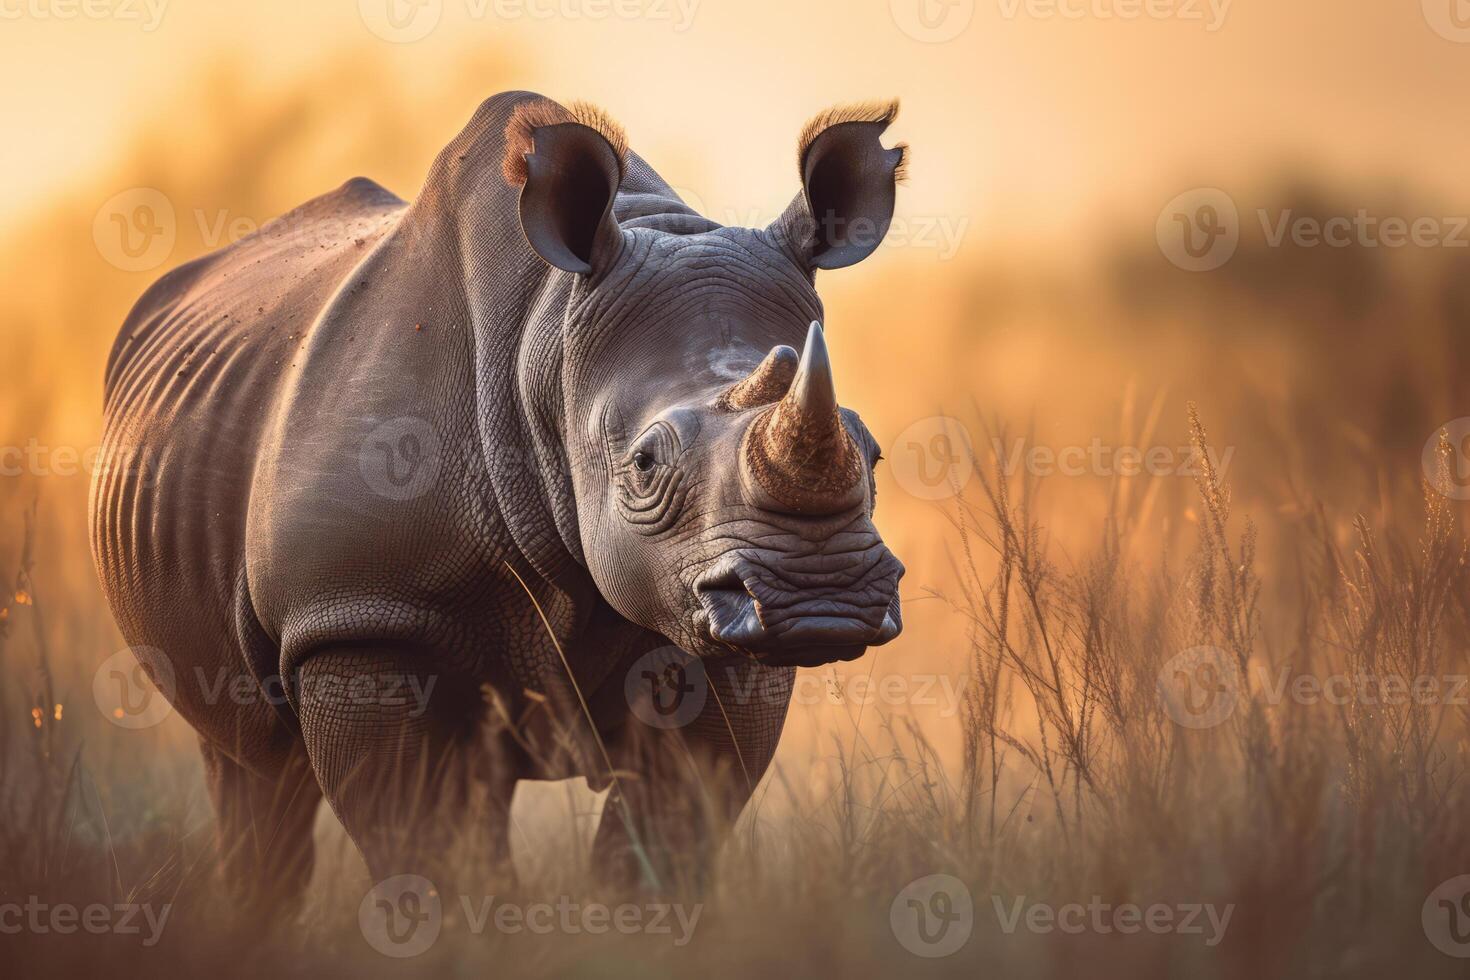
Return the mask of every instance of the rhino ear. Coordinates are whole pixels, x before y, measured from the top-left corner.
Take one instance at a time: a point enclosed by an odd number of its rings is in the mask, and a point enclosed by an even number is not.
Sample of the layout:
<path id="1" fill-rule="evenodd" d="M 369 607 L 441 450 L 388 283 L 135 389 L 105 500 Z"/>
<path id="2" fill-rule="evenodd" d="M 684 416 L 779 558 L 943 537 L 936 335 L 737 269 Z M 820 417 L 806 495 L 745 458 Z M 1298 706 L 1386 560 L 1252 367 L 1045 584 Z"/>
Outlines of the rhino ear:
<path id="1" fill-rule="evenodd" d="M 870 255 L 887 235 L 894 209 L 897 183 L 904 180 L 908 149 L 905 143 L 886 149 L 879 139 L 898 114 L 898 101 L 883 104 L 840 107 L 827 110 L 806 125 L 799 144 L 798 159 L 803 191 L 776 223 L 782 236 L 798 250 L 811 269 L 835 269 L 855 264 Z"/>
<path id="2" fill-rule="evenodd" d="M 622 177 L 625 146 L 620 131 L 599 111 L 578 106 L 569 110 L 545 100 L 518 109 L 508 125 L 505 176 L 510 183 L 520 183 L 519 214 L 523 232 L 530 246 L 550 265 L 577 274 L 591 274 L 606 268 L 616 257 L 622 236 L 613 213 L 614 199 Z"/>

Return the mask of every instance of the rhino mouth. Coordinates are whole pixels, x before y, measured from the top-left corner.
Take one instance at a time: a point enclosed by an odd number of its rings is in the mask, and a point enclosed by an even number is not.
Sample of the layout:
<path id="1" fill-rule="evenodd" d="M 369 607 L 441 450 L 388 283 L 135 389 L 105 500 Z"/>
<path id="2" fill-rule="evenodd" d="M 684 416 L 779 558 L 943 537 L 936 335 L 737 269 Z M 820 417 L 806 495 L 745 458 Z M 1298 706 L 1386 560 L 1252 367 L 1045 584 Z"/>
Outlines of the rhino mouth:
<path id="1" fill-rule="evenodd" d="M 695 585 L 704 630 L 715 645 L 745 654 L 768 666 L 815 666 L 858 658 L 871 646 L 883 645 L 898 636 L 902 629 L 897 580 L 903 570 L 885 550 L 882 556 L 898 568 L 883 568 L 877 583 L 864 582 L 851 589 L 806 587 L 795 594 L 764 567 L 743 561 L 724 562 L 700 578 Z"/>

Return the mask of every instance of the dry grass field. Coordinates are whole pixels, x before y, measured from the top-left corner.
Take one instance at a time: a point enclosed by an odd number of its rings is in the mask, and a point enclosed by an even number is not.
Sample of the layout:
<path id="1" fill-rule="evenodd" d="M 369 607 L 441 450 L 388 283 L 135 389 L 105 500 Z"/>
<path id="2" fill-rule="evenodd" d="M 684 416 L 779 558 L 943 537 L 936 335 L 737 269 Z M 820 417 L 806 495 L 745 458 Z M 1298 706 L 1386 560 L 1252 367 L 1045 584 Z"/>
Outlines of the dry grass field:
<path id="1" fill-rule="evenodd" d="M 168 266 L 216 247 L 361 169 L 404 196 L 479 96 L 513 85 L 514 58 L 467 56 L 436 99 L 406 100 L 392 71 L 351 50 L 290 85 L 264 91 L 236 64 L 200 78 L 100 170 L 0 232 L 0 448 L 0 737 L 0 955 L 9 975 L 860 976 L 1463 977 L 1470 948 L 1470 825 L 1470 572 L 1465 524 L 1470 431 L 1443 426 L 1470 413 L 1470 250 L 1280 247 L 1254 215 L 1443 215 L 1454 206 L 1415 186 L 1375 187 L 1308 168 L 1267 169 L 1235 195 L 1244 213 L 1239 251 L 1222 269 L 1194 274 L 1167 262 L 1154 235 L 1155 208 L 1054 249 L 1006 243 L 973 226 L 953 256 L 911 241 L 859 270 L 821 279 L 840 390 L 884 444 L 877 522 L 904 563 L 905 636 L 856 662 L 804 672 L 776 762 L 730 837 L 711 885 L 660 896 L 606 894 L 587 874 L 587 850 L 602 800 L 579 783 L 523 785 L 514 806 L 515 883 L 484 874 L 482 895 L 440 897 L 437 938 L 413 959 L 384 956 L 370 922 L 372 881 L 327 808 L 317 817 L 318 861 L 300 915 L 263 933 L 235 913 L 218 882 L 211 813 L 192 732 L 177 716 L 141 728 L 109 710 L 109 658 L 124 648 L 96 585 L 84 531 L 89 455 L 99 436 L 102 361 L 129 304 L 163 268 L 132 272 L 108 258 L 94 227 L 113 195 L 138 186 L 159 190 L 178 215 Z M 660 926 L 589 928 L 585 908 L 677 902 Z M 336 93 L 350 88 L 371 113 L 344 112 Z M 494 903 L 519 910 L 509 925 L 483 912 Z M 919 135 L 914 182 L 925 179 Z"/>

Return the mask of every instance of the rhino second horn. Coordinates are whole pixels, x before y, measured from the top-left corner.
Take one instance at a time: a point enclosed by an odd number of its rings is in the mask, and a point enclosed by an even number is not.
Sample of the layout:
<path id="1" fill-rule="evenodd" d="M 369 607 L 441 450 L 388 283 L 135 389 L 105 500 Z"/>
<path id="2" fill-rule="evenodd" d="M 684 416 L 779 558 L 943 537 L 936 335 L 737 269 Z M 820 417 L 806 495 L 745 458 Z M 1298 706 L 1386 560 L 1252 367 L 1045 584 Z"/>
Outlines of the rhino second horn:
<path id="1" fill-rule="evenodd" d="M 770 404 L 779 400 L 790 387 L 798 368 L 798 354 L 792 347 L 780 345 L 773 348 L 752 373 L 728 389 L 717 401 L 717 407 L 725 411 L 738 411 Z"/>
<path id="2" fill-rule="evenodd" d="M 754 421 L 745 439 L 744 461 L 759 485 L 777 501 L 797 513 L 828 514 L 844 510 L 861 501 L 862 458 L 840 417 L 828 351 L 820 324 L 812 322 L 794 379 L 781 401 Z"/>

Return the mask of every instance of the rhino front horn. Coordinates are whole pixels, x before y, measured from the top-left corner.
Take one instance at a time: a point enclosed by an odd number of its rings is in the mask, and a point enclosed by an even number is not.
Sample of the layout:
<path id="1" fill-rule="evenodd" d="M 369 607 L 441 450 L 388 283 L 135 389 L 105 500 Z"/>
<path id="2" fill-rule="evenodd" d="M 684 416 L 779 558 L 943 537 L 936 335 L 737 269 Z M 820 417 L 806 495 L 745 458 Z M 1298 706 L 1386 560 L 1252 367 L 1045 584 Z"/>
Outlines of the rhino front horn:
<path id="1" fill-rule="evenodd" d="M 820 323 L 811 324 L 794 378 L 781 401 L 755 419 L 744 440 L 744 462 L 760 487 L 779 503 L 793 512 L 807 514 L 833 514 L 861 503 L 863 471 L 861 455 L 841 420 L 829 356 Z"/>

